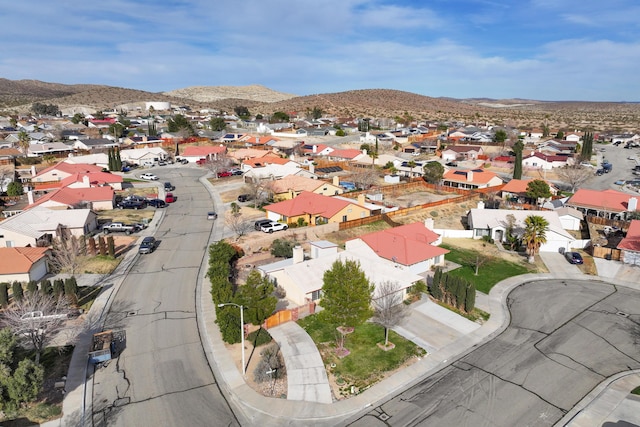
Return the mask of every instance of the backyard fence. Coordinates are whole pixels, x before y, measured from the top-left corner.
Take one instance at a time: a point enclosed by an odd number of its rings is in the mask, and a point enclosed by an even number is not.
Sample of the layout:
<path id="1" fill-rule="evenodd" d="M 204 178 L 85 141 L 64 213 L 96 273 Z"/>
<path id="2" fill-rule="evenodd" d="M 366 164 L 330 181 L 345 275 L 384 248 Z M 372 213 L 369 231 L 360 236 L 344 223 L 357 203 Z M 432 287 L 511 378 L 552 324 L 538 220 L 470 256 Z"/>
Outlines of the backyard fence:
<path id="1" fill-rule="evenodd" d="M 314 302 L 308 302 L 310 303 L 290 309 L 282 310 L 277 312 L 265 320 L 263 327 L 268 330 L 269 329 L 284 323 L 291 321 L 296 321 L 307 316 L 315 313 L 315 309 L 316 305 Z"/>

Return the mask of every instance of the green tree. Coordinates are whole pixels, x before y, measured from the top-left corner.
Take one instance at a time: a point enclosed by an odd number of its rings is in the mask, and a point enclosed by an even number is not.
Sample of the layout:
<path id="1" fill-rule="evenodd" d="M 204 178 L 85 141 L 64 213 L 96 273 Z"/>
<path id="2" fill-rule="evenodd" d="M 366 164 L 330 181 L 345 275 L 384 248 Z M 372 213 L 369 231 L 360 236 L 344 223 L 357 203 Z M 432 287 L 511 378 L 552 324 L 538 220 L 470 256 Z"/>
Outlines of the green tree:
<path id="1" fill-rule="evenodd" d="M 17 301 L 22 301 L 24 295 L 22 283 L 15 280 L 12 284 L 12 295 L 14 300 Z"/>
<path id="2" fill-rule="evenodd" d="M 467 313 L 471 313 L 474 310 L 475 306 L 475 300 L 476 292 L 475 285 L 472 283 L 468 282 L 467 284 L 466 295 L 464 303 L 464 309 Z"/>
<path id="3" fill-rule="evenodd" d="M 504 143 L 508 137 L 507 132 L 503 129 L 499 129 L 495 132 L 494 137 L 494 142 L 500 143 Z"/>
<path id="4" fill-rule="evenodd" d="M 108 133 L 116 138 L 119 138 L 123 136 L 126 129 L 126 127 L 122 124 L 118 122 L 117 122 L 110 124 L 108 129 Z"/>
<path id="5" fill-rule="evenodd" d="M 119 147 L 116 147 L 114 151 L 114 160 L 115 170 L 117 171 L 121 171 L 122 169 L 122 161 Z"/>
<path id="6" fill-rule="evenodd" d="M 342 137 L 346 135 L 345 131 L 342 129 L 338 129 L 336 132 L 336 136 L 338 136 Z"/>
<path id="7" fill-rule="evenodd" d="M 564 138 L 564 132 L 560 130 L 556 135 L 556 139 L 561 140 L 565 139 Z"/>
<path id="8" fill-rule="evenodd" d="M 27 291 L 29 294 L 33 294 L 38 292 L 38 285 L 37 281 L 32 280 L 27 283 Z"/>
<path id="9" fill-rule="evenodd" d="M 75 113 L 71 120 L 72 123 L 77 124 L 85 121 L 85 117 L 84 114 L 80 113 Z"/>
<path id="10" fill-rule="evenodd" d="M 437 184 L 441 182 L 444 172 L 444 166 L 440 163 L 435 161 L 431 161 L 426 164 L 423 168 L 424 173 L 422 178 L 427 182 L 433 184 Z"/>
<path id="11" fill-rule="evenodd" d="M 270 252 L 272 256 L 276 257 L 287 258 L 291 258 L 293 255 L 293 247 L 297 244 L 291 240 L 283 239 L 275 239 L 272 243 Z"/>
<path id="12" fill-rule="evenodd" d="M 70 303 L 76 305 L 78 301 L 78 293 L 79 291 L 76 278 L 73 276 L 64 280 L 64 292 L 68 299 Z"/>
<path id="13" fill-rule="evenodd" d="M 47 279 L 44 279 L 40 281 L 40 292 L 44 295 L 49 295 L 53 293 L 53 290 L 51 281 Z"/>
<path id="14" fill-rule="evenodd" d="M 548 183 L 540 179 L 536 179 L 529 182 L 526 189 L 526 197 L 534 200 L 539 205 L 540 201 L 552 197 L 552 195 Z"/>
<path id="15" fill-rule="evenodd" d="M 24 191 L 22 183 L 15 181 L 11 181 L 7 186 L 7 195 L 10 196 L 20 196 L 24 194 Z"/>
<path id="16" fill-rule="evenodd" d="M 53 283 L 53 294 L 56 299 L 58 299 L 62 296 L 64 295 L 64 280 L 62 279 L 55 279 Z"/>
<path id="17" fill-rule="evenodd" d="M 167 122 L 169 132 L 178 132 L 183 131 L 190 136 L 196 135 L 191 123 L 182 115 L 178 114 L 171 118 Z"/>
<path id="18" fill-rule="evenodd" d="M 434 299 L 438 300 L 442 300 L 442 290 L 441 285 L 442 273 L 442 269 L 439 267 L 437 267 L 434 272 L 433 280 L 429 288 L 430 292 Z"/>
<path id="19" fill-rule="evenodd" d="M 245 307 L 244 317 L 244 321 L 256 325 L 260 325 L 270 316 L 274 313 L 278 299 L 273 295 L 274 289 L 273 283 L 266 277 L 262 276 L 259 271 L 254 269 L 249 274 L 244 285 L 239 287 L 234 302 Z"/>
<path id="20" fill-rule="evenodd" d="M 315 105 L 311 113 L 311 117 L 314 119 L 318 119 L 322 117 L 323 113 L 323 111 L 320 107 L 316 106 Z"/>
<path id="21" fill-rule="evenodd" d="M 289 115 L 281 111 L 277 111 L 276 113 L 275 111 L 271 117 L 270 123 L 285 123 L 289 122 L 290 118 Z"/>
<path id="22" fill-rule="evenodd" d="M 515 154 L 515 158 L 513 175 L 513 179 L 518 179 L 518 180 L 522 179 L 522 164 L 524 144 L 519 140 L 514 143 L 513 150 Z"/>
<path id="23" fill-rule="evenodd" d="M 583 137 L 583 143 L 581 151 L 581 155 L 582 159 L 587 160 L 587 161 L 591 159 L 593 152 L 593 133 L 589 132 L 586 132 Z"/>
<path id="24" fill-rule="evenodd" d="M 356 327 L 372 316 L 371 301 L 374 287 L 369 281 L 360 267 L 359 261 L 347 260 L 343 262 L 339 260 L 335 261 L 330 269 L 325 272 L 323 277 L 322 298 L 320 305 L 324 308 L 327 317 L 334 326 Z"/>
<path id="25" fill-rule="evenodd" d="M 44 378 L 44 368 L 30 359 L 26 358 L 18 362 L 18 366 L 12 375 L 10 380 L 7 385 L 7 391 L 10 398 L 13 402 L 18 404 L 34 400 L 42 387 Z"/>
<path id="26" fill-rule="evenodd" d="M 0 305 L 2 308 L 6 308 L 8 306 L 9 302 L 9 295 L 8 293 L 9 283 L 3 282 L 1 283 L 0 284 Z"/>
<path id="27" fill-rule="evenodd" d="M 26 155 L 30 144 L 30 138 L 27 132 L 23 130 L 22 130 L 18 132 L 18 144 L 24 154 Z"/>
<path id="28" fill-rule="evenodd" d="M 251 115 L 249 109 L 245 106 L 236 106 L 235 108 L 234 106 L 234 111 L 238 117 L 244 120 L 249 119 Z"/>
<path id="29" fill-rule="evenodd" d="M 9 366 L 13 363 L 14 353 L 18 343 L 17 338 L 13 332 L 10 327 L 6 327 L 0 330 L 0 365 L 4 365 Z"/>
<path id="30" fill-rule="evenodd" d="M 550 129 L 548 125 L 545 122 L 542 126 L 542 137 L 545 138 L 549 137 L 550 133 Z"/>
<path id="31" fill-rule="evenodd" d="M 536 215 L 530 215 L 525 220 L 525 228 L 522 239 L 526 246 L 529 257 L 529 262 L 533 262 L 535 255 L 539 250 L 540 246 L 546 242 L 546 231 L 549 227 L 549 223 L 544 217 Z"/>
<path id="32" fill-rule="evenodd" d="M 209 124 L 210 127 L 212 131 L 220 131 L 225 130 L 226 126 L 226 123 L 223 117 L 215 117 L 210 119 Z"/>

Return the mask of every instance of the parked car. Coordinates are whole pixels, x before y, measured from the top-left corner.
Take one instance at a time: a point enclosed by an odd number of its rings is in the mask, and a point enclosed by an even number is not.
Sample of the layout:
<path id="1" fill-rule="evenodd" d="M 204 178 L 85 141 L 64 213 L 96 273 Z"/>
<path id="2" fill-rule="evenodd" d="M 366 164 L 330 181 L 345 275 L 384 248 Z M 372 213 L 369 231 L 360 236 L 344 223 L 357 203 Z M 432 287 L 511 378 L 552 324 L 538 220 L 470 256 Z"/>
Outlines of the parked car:
<path id="1" fill-rule="evenodd" d="M 271 222 L 267 224 L 266 224 L 261 227 L 261 231 L 265 232 L 266 233 L 272 233 L 275 231 L 287 230 L 289 227 L 285 224 L 277 222 Z"/>
<path id="2" fill-rule="evenodd" d="M 581 255 L 577 252 L 566 252 L 565 254 L 565 258 L 572 264 L 583 264 L 583 259 Z"/>
<path id="3" fill-rule="evenodd" d="M 181 162 L 184 166 L 185 165 L 189 163 L 189 160 L 187 159 L 181 159 L 180 164 Z"/>
<path id="4" fill-rule="evenodd" d="M 147 201 L 133 200 L 124 200 L 116 206 L 120 209 L 132 209 L 136 210 L 141 209 L 145 209 L 147 206 Z"/>
<path id="5" fill-rule="evenodd" d="M 271 223 L 272 221 L 268 219 L 261 219 L 254 222 L 254 226 L 255 230 L 261 230 L 261 228 L 263 225 Z"/>
<path id="6" fill-rule="evenodd" d="M 236 176 L 243 175 L 243 171 L 239 169 L 235 168 L 233 168 L 228 171 L 231 172 L 232 175 Z"/>
<path id="7" fill-rule="evenodd" d="M 230 171 L 222 171 L 217 173 L 218 178 L 227 177 L 229 177 L 233 175 Z"/>
<path id="8" fill-rule="evenodd" d="M 141 180 L 142 179 L 156 181 L 154 180 L 158 180 L 158 177 L 151 173 L 144 173 L 140 175 Z"/>
<path id="9" fill-rule="evenodd" d="M 249 194 L 242 194 L 237 197 L 238 202 L 245 202 L 251 200 L 251 195 Z"/>
<path id="10" fill-rule="evenodd" d="M 167 206 L 167 204 L 164 200 L 158 199 L 149 199 L 147 202 L 148 205 L 153 207 L 156 208 L 163 208 Z"/>
<path id="11" fill-rule="evenodd" d="M 207 214 L 207 219 L 209 220 L 213 220 L 217 219 L 218 216 L 216 212 L 210 211 Z"/>
<path id="12" fill-rule="evenodd" d="M 168 164 L 165 161 L 161 160 L 157 162 L 158 166 L 165 166 Z"/>
<path id="13" fill-rule="evenodd" d="M 168 203 L 172 203 L 176 201 L 177 199 L 178 198 L 171 193 L 166 193 L 165 198 L 165 202 Z"/>
<path id="14" fill-rule="evenodd" d="M 175 190 L 175 186 L 173 186 L 171 182 L 164 182 L 164 190 L 167 191 L 171 191 Z"/>
<path id="15" fill-rule="evenodd" d="M 207 163 L 207 159 L 205 158 L 200 158 L 202 159 L 198 159 L 196 162 L 197 165 L 201 166 Z"/>
<path id="16" fill-rule="evenodd" d="M 151 253 L 155 250 L 156 246 L 156 239 L 153 237 L 149 236 L 144 238 L 139 247 L 138 253 L 141 254 L 147 254 Z"/>

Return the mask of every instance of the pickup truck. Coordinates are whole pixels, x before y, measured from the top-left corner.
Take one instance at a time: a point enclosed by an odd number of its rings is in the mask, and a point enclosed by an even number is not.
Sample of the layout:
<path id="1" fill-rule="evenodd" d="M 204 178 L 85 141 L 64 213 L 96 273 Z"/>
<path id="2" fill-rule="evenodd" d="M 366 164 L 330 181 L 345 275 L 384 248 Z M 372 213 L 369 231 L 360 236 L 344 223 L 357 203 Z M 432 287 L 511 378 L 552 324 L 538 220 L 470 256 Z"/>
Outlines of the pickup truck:
<path id="1" fill-rule="evenodd" d="M 140 227 L 136 225 L 131 225 L 125 224 L 121 222 L 113 222 L 105 224 L 102 228 L 102 231 L 106 234 L 114 232 L 123 232 L 128 235 L 132 233 L 140 230 Z"/>

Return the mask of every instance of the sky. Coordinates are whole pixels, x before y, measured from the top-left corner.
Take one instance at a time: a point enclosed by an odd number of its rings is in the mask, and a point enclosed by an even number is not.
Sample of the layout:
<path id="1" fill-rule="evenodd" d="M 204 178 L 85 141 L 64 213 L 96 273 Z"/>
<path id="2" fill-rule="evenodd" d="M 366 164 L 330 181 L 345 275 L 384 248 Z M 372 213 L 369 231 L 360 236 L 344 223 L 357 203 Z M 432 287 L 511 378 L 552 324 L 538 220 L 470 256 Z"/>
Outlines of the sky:
<path id="1" fill-rule="evenodd" d="M 240 86 L 259 84 L 277 91 L 298 95 L 324 94 L 359 89 L 396 89 L 434 97 L 471 98 L 516 98 L 557 101 L 640 101 L 640 2 L 636 0 L 445 0 L 416 1 L 366 0 L 232 0 L 111 0 L 104 2 L 69 0 L 30 0 L 10 2 L 0 15 L 0 77 L 13 80 L 29 79 L 68 84 L 91 83 L 158 92 L 194 86 Z"/>

